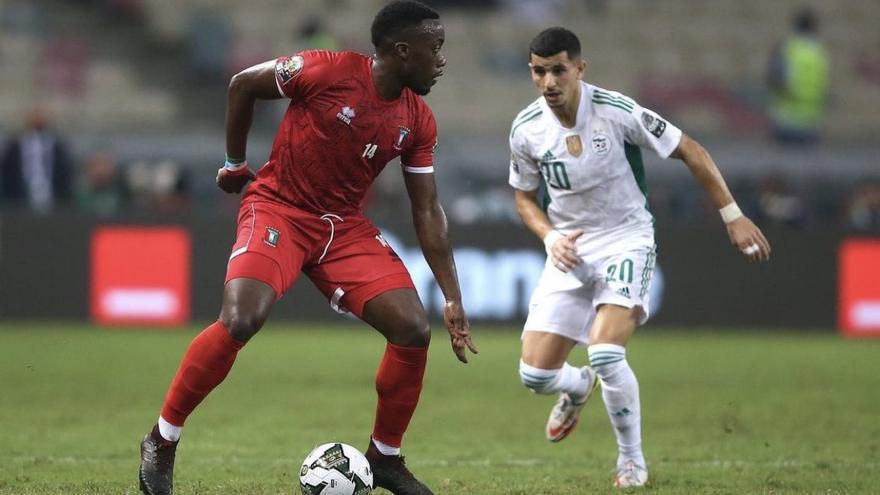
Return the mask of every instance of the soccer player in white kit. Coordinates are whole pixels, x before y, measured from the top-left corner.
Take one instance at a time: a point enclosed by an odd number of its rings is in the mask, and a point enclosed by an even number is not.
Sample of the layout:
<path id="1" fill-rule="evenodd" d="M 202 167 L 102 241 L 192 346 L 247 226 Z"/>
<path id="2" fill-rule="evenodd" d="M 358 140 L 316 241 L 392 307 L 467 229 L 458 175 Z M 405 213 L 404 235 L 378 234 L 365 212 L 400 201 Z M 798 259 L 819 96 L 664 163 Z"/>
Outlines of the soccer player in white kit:
<path id="1" fill-rule="evenodd" d="M 566 28 L 554 27 L 543 31 L 530 43 L 530 74 L 541 96 L 517 115 L 510 134 L 511 157 L 509 183 L 514 188 L 518 212 L 526 226 L 543 241 L 549 256 L 532 299 L 522 335 L 521 380 L 526 387 L 539 394 L 560 394 L 546 425 L 547 438 L 554 443 L 565 438 L 578 423 L 579 414 L 597 383 L 602 384 L 602 396 L 617 439 L 619 453 L 614 484 L 620 487 L 643 486 L 649 477 L 641 443 L 639 386 L 626 358 L 626 345 L 637 327 L 648 319 L 648 296 L 656 254 L 653 219 L 648 209 L 641 148 L 652 150 L 663 158 L 672 157 L 683 161 L 719 210 L 732 244 L 751 262 L 768 261 L 771 247 L 761 231 L 740 211 L 710 155 L 701 145 L 651 110 L 643 108 L 627 96 L 582 82 L 587 63 L 581 58 L 579 39 Z M 588 345 L 589 366 L 577 369 L 566 362 L 571 351 L 577 344 Z M 546 212 L 538 202 L 538 188 L 543 179 L 550 201 Z"/>

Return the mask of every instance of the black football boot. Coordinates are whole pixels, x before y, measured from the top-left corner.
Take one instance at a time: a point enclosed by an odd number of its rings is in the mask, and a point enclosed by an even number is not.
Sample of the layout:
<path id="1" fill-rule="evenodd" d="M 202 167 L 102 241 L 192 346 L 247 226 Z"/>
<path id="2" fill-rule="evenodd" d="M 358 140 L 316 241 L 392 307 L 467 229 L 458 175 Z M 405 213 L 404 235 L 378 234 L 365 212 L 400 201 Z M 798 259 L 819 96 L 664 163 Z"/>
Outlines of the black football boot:
<path id="1" fill-rule="evenodd" d="M 371 441 L 365 455 L 370 464 L 373 474 L 374 486 L 383 488 L 397 495 L 433 495 L 432 491 L 426 486 L 415 478 L 406 466 L 403 456 L 395 455 L 382 455 Z"/>
<path id="2" fill-rule="evenodd" d="M 141 462 L 139 472 L 139 483 L 141 492 L 145 495 L 173 495 L 173 474 L 176 449 L 178 442 L 173 442 L 162 438 L 157 425 L 153 427 L 152 431 L 145 436 L 141 444 Z"/>

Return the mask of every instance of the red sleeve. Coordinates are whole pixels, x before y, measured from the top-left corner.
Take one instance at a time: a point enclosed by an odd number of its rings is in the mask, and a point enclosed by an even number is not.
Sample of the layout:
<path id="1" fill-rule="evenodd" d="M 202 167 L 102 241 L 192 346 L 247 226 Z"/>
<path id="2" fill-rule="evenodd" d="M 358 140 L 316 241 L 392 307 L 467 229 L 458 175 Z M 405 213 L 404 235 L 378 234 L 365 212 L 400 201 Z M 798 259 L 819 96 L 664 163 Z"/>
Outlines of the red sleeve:
<path id="1" fill-rule="evenodd" d="M 293 55 L 280 57 L 275 62 L 275 75 L 276 83 L 281 94 L 295 100 L 306 98 L 310 95 L 322 89 L 332 82 L 333 73 L 332 69 L 338 57 L 336 53 L 323 50 L 308 50 Z"/>
<path id="2" fill-rule="evenodd" d="M 438 142 L 436 121 L 430 108 L 423 101 L 419 101 L 418 115 L 410 146 L 405 149 L 401 156 L 401 162 L 405 171 L 415 173 L 433 173 L 434 152 Z"/>

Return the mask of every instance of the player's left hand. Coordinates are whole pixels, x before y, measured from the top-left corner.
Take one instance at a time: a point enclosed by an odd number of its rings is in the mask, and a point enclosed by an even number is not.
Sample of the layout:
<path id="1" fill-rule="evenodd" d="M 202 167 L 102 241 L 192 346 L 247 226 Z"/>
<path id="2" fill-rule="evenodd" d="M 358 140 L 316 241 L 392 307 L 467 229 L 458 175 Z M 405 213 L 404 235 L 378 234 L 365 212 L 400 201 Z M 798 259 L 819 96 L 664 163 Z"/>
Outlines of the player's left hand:
<path id="1" fill-rule="evenodd" d="M 217 171 L 216 183 L 224 192 L 237 194 L 241 192 L 245 185 L 251 180 L 255 180 L 255 174 L 247 166 L 240 170 L 234 171 L 222 167 Z"/>
<path id="2" fill-rule="evenodd" d="M 770 256 L 771 250 L 769 243 L 761 231 L 751 220 L 744 216 L 743 216 L 731 222 L 726 225 L 729 236 L 732 244 L 752 263 L 768 261 Z"/>
<path id="3" fill-rule="evenodd" d="M 469 324 L 460 301 L 447 301 L 444 306 L 444 322 L 450 335 L 451 343 L 453 351 L 458 359 L 463 363 L 468 363 L 466 349 L 475 354 L 479 353 L 472 341 L 470 334 Z"/>

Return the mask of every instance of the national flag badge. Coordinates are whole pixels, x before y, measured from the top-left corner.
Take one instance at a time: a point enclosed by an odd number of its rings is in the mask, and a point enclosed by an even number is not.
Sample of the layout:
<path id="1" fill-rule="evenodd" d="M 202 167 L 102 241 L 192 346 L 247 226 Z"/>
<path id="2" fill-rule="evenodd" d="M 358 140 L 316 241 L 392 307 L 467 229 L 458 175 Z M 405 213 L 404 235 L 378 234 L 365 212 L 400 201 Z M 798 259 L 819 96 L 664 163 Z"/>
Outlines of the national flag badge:
<path id="1" fill-rule="evenodd" d="M 411 132 L 407 127 L 403 126 L 399 126 L 399 136 L 397 142 L 393 147 L 397 150 L 401 150 L 404 142 L 407 137 Z"/>
<path id="2" fill-rule="evenodd" d="M 571 135 L 566 137 L 566 143 L 569 154 L 575 157 L 579 157 L 583 151 L 583 147 L 581 139 L 579 135 Z"/>
<path id="3" fill-rule="evenodd" d="M 280 231 L 271 227 L 267 227 L 265 235 L 263 239 L 263 242 L 273 247 L 277 247 L 277 244 L 280 237 Z"/>

